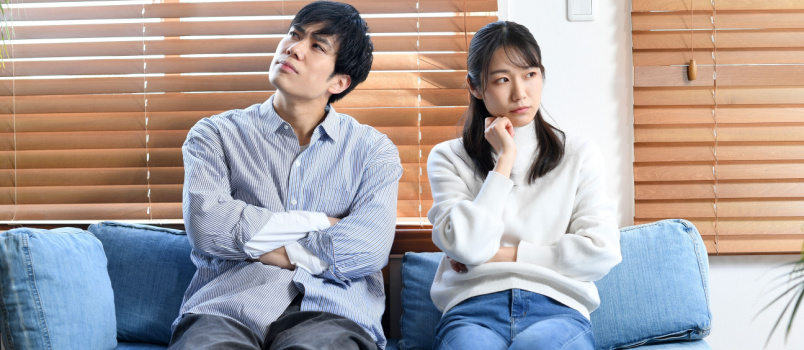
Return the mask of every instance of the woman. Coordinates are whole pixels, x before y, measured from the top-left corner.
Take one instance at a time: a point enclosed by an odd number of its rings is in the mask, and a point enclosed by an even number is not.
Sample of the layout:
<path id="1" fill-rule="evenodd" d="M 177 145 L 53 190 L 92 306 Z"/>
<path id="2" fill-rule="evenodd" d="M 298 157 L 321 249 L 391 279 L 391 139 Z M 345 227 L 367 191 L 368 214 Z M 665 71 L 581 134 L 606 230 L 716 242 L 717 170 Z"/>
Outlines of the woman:
<path id="1" fill-rule="evenodd" d="M 431 289 L 432 302 L 444 313 L 437 329 L 434 349 L 595 349 L 589 315 L 601 303 L 593 281 L 600 279 L 621 260 L 618 229 L 615 220 L 616 205 L 606 197 L 602 157 L 591 143 L 565 134 L 545 121 L 539 111 L 544 72 L 539 46 L 526 27 L 512 22 L 496 22 L 483 27 L 473 38 L 469 49 L 467 81 L 471 95 L 462 137 L 436 145 L 428 158 L 428 173 L 435 203 L 427 215 L 433 224 L 433 241 L 446 255 L 440 264 Z"/>

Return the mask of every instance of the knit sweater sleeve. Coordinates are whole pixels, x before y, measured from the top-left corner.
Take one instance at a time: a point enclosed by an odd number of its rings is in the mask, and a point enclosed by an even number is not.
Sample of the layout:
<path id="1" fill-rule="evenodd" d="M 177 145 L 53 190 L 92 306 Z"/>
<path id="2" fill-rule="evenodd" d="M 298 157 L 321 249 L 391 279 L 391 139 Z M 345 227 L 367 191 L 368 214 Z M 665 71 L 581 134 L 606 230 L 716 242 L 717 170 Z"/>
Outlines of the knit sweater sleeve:
<path id="1" fill-rule="evenodd" d="M 471 189 L 477 185 L 471 181 L 481 181 L 475 177 L 472 169 L 464 160 L 456 154 L 456 143 L 448 142 L 437 145 L 431 152 L 428 159 L 428 174 L 434 203 L 427 216 L 433 225 L 432 236 L 434 244 L 451 258 L 468 265 L 479 265 L 492 258 L 499 249 L 504 227 L 502 215 L 505 202 L 513 187 L 513 182 L 501 174 L 491 171 L 477 193 Z"/>
<path id="2" fill-rule="evenodd" d="M 604 172 L 602 157 L 597 149 L 586 143 L 580 148 L 580 167 L 572 213 L 567 232 L 561 236 L 555 245 L 547 246 L 538 246 L 523 240 L 519 243 L 517 258 L 519 262 L 531 263 L 543 266 L 551 266 L 563 275 L 582 281 L 596 281 L 605 276 L 609 270 L 621 261 L 619 230 L 615 221 L 616 203 L 606 195 Z"/>

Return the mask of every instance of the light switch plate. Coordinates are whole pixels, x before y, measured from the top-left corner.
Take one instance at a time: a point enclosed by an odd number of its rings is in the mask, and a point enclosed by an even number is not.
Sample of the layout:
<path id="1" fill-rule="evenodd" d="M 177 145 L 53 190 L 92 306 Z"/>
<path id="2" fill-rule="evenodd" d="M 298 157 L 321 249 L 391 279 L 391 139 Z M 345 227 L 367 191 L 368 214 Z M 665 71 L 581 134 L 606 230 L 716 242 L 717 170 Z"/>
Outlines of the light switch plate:
<path id="1" fill-rule="evenodd" d="M 596 13 L 595 4 L 596 0 L 567 0 L 567 16 L 570 21 L 593 21 Z"/>

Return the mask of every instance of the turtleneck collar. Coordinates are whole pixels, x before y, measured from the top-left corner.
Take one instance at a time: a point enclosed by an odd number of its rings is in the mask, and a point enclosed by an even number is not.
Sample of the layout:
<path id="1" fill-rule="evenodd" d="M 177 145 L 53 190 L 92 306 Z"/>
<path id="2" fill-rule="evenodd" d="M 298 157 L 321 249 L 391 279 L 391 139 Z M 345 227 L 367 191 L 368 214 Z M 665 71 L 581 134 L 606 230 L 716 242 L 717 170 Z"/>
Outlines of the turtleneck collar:
<path id="1" fill-rule="evenodd" d="M 511 179 L 515 185 L 519 185 L 526 184 L 528 175 L 532 164 L 536 156 L 535 152 L 538 150 L 538 141 L 535 128 L 535 119 L 528 124 L 520 127 L 514 128 L 515 134 L 514 139 L 517 149 L 517 157 L 511 175 Z"/>

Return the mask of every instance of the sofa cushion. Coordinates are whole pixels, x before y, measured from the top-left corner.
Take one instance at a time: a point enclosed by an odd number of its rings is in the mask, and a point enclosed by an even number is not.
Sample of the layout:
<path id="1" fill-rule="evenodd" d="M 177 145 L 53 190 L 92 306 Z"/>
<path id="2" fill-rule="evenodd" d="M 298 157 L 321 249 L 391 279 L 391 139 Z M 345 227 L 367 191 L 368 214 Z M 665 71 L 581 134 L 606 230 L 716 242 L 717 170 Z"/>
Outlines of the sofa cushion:
<path id="1" fill-rule="evenodd" d="M 709 307 L 708 262 L 707 252 L 698 231 L 690 222 L 683 220 L 665 220 L 621 229 L 621 242 L 623 261 L 612 269 L 605 277 L 596 283 L 601 297 L 601 306 L 590 315 L 598 349 L 613 349 L 678 340 L 690 340 L 701 339 L 710 333 L 711 315 Z"/>
<path id="2" fill-rule="evenodd" d="M 28 349 L 114 349 L 116 345 L 115 313 L 112 287 L 106 270 L 107 260 L 100 242 L 89 232 L 74 228 L 64 228 L 51 230 L 18 228 L 0 233 L 0 322 L 5 350 Z"/>
<path id="3" fill-rule="evenodd" d="M 178 316 L 183 296 L 196 270 L 190 258 L 191 248 L 184 231 L 151 226 L 109 222 L 90 225 L 89 229 L 103 244 L 108 260 L 108 270 L 114 292 L 115 307 L 117 314 L 117 336 L 120 341 L 159 344 L 168 344 L 171 336 L 171 324 Z"/>
<path id="4" fill-rule="evenodd" d="M 430 296 L 430 289 L 439 263 L 444 253 L 406 253 L 403 257 L 401 273 L 402 277 L 402 289 L 401 294 L 402 314 L 400 322 L 401 339 L 398 344 L 399 350 L 412 350 L 431 349 L 434 341 L 436 326 L 441 317 L 441 313 L 432 302 Z"/>
<path id="5" fill-rule="evenodd" d="M 682 220 L 666 220 L 650 224 L 621 228 L 621 242 L 623 261 L 609 272 L 602 280 L 596 282 L 601 298 L 601 306 L 590 315 L 598 349 L 616 349 L 649 344 L 667 343 L 667 349 L 675 348 L 704 349 L 709 347 L 704 341 L 688 342 L 708 336 L 711 322 L 708 299 L 708 261 L 704 245 L 695 227 L 689 222 Z M 403 311 L 400 322 L 401 334 L 399 348 L 403 350 L 422 349 L 431 349 L 436 327 L 441 315 L 431 301 L 429 291 L 442 253 L 405 253 L 402 265 L 402 288 L 401 297 Z"/>

